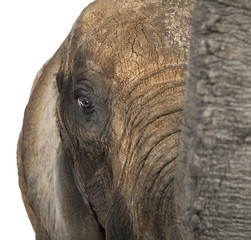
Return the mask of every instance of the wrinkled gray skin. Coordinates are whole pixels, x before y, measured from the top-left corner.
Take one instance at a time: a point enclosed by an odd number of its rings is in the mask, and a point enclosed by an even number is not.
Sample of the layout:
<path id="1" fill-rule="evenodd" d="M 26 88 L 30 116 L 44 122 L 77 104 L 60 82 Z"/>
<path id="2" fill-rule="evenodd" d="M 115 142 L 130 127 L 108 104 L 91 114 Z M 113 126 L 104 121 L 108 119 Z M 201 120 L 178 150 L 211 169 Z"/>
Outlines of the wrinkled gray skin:
<path id="1" fill-rule="evenodd" d="M 97 0 L 84 10 L 74 25 L 71 32 L 56 53 L 44 66 L 36 77 L 25 113 L 23 127 L 18 144 L 18 162 L 20 185 L 24 202 L 38 240 L 87 240 L 106 239 L 110 240 L 141 239 L 147 240 L 178 239 L 175 215 L 173 187 L 175 168 L 177 162 L 180 128 L 182 116 L 189 38 L 190 23 L 193 0 L 116 0 Z"/>
<path id="2" fill-rule="evenodd" d="M 251 18 L 251 1 L 247 0 L 198 0 L 194 6 L 191 36 L 191 47 L 189 55 L 189 63 L 185 97 L 183 129 L 180 139 L 181 143 L 179 161 L 175 177 L 175 200 L 177 211 L 180 238 L 185 240 L 202 239 L 222 240 L 229 239 L 234 240 L 251 239 L 251 114 Z"/>
<path id="3" fill-rule="evenodd" d="M 187 62 L 190 22 L 193 1 L 124 1 L 98 0 L 82 12 L 69 35 L 57 52 L 45 65 L 36 77 L 25 113 L 24 123 L 18 145 L 18 162 L 20 186 L 27 211 L 36 233 L 36 239 L 42 240 L 97 239 L 191 240 L 196 239 L 251 239 L 251 153 L 250 149 L 251 115 L 251 52 L 250 48 L 251 4 L 249 0 L 197 0 L 194 10 L 182 133 L 180 134 L 183 105 L 184 84 Z M 78 101 L 84 97 L 92 101 L 94 107 L 81 107 Z"/>

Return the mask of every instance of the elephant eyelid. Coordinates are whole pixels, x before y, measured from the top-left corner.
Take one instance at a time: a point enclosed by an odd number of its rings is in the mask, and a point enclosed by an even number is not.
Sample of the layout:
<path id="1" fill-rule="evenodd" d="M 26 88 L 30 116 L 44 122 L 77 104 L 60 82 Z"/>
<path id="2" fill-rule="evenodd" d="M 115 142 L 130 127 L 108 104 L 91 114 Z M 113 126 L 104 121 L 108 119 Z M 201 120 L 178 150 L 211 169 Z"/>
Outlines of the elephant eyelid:
<path id="1" fill-rule="evenodd" d="M 91 98 L 88 96 L 90 95 L 90 91 L 84 88 L 79 88 L 75 90 L 74 91 L 74 96 L 75 100 L 78 100 L 78 98 L 83 97 Z"/>
<path id="2" fill-rule="evenodd" d="M 79 89 L 87 90 L 90 91 L 90 90 L 93 91 L 93 87 L 94 87 L 91 81 L 86 79 L 78 79 L 80 80 L 76 80 L 74 86 L 76 90 Z"/>

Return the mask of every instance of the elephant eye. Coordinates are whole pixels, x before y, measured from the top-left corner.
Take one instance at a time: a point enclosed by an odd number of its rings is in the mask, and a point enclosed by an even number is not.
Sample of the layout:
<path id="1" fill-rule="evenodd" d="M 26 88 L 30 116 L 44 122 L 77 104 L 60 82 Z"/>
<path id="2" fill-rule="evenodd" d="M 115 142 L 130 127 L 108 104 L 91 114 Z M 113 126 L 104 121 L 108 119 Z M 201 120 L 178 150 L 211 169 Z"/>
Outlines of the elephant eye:
<path id="1" fill-rule="evenodd" d="M 81 108 L 86 109 L 92 108 L 93 106 L 93 104 L 90 99 L 89 99 L 85 97 L 79 97 L 78 100 L 78 102 Z"/>

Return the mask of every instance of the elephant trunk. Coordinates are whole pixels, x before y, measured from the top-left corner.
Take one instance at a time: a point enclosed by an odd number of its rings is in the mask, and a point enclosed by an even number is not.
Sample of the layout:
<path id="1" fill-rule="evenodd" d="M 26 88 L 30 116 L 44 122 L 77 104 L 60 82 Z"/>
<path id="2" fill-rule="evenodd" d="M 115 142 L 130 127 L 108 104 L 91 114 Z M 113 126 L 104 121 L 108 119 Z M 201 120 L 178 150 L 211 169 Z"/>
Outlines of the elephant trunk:
<path id="1" fill-rule="evenodd" d="M 120 149 L 117 156 L 123 164 L 120 175 L 114 176 L 115 180 L 119 179 L 119 184 L 118 188 L 120 193 L 124 208 L 119 214 L 126 212 L 127 220 L 123 219 L 128 227 L 128 221 L 131 226 L 128 230 L 130 237 L 125 239 L 165 239 L 175 229 L 171 225 L 174 221 L 173 198 L 173 183 L 175 170 L 178 154 L 178 146 L 181 120 L 182 116 L 184 88 L 184 74 L 187 69 L 183 66 L 173 66 L 162 72 L 143 79 L 133 90 L 130 90 L 130 98 L 126 97 L 129 103 L 139 103 L 136 107 L 128 106 L 126 114 L 125 129 L 120 140 Z M 112 219 L 117 219 L 114 215 Z"/>
<path id="2" fill-rule="evenodd" d="M 175 196 L 179 226 L 180 239 L 251 239 L 251 208 L 250 204 L 251 198 L 251 153 L 250 149 L 251 139 L 251 110 L 250 106 L 251 100 L 250 82 L 251 70 L 251 47 L 251 36 L 248 30 L 251 23 L 250 11 L 251 7 L 250 1 L 223 1 L 198 1 L 195 5 L 192 26 L 192 34 L 184 112 L 183 128 L 181 138 L 180 158 L 175 177 Z"/>

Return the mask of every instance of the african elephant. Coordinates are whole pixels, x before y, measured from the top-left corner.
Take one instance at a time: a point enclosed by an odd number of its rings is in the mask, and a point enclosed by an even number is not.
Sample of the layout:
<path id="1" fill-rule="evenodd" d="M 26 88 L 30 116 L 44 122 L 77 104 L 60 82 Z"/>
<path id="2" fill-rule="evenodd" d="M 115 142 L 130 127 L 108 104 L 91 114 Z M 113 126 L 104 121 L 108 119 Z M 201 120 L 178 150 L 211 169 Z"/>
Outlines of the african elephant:
<path id="1" fill-rule="evenodd" d="M 177 235 L 174 199 L 174 175 L 177 162 L 188 54 L 190 23 L 194 0 L 97 0 L 86 8 L 80 15 L 66 39 L 54 55 L 42 68 L 35 79 L 28 104 L 25 111 L 23 126 L 18 143 L 18 162 L 19 182 L 25 207 L 36 234 L 36 240 L 72 240 L 85 239 L 90 240 L 103 239 L 116 240 L 143 239 L 148 240 L 175 239 Z"/>

